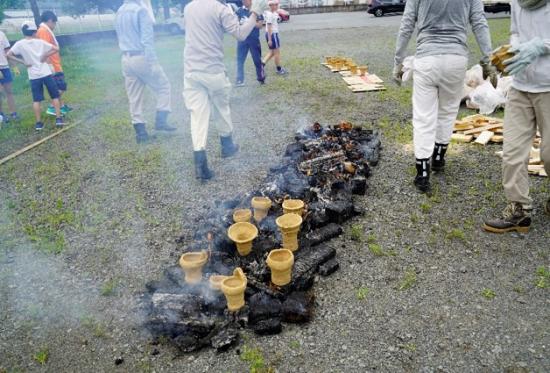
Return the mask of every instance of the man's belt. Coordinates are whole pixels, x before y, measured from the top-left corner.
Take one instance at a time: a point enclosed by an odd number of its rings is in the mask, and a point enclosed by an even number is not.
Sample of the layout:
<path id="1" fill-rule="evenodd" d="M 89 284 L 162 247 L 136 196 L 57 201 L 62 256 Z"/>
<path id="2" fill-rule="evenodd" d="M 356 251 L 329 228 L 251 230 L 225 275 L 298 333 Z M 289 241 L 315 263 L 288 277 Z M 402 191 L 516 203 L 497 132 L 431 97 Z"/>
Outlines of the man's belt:
<path id="1" fill-rule="evenodd" d="M 136 56 L 143 56 L 145 53 L 142 51 L 125 51 L 121 53 L 125 56 L 133 57 Z"/>

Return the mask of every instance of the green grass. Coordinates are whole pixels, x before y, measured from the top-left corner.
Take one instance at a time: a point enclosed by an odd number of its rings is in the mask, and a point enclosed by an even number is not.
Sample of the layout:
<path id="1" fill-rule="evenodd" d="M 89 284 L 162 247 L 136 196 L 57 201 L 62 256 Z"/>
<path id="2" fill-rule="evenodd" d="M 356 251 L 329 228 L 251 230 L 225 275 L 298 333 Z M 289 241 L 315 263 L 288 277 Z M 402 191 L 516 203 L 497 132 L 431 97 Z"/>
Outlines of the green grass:
<path id="1" fill-rule="evenodd" d="M 267 373 L 272 371 L 272 368 L 266 366 L 265 359 L 262 351 L 258 348 L 252 348 L 246 345 L 244 345 L 241 352 L 240 359 L 248 364 L 250 373 Z"/>
<path id="2" fill-rule="evenodd" d="M 48 348 L 42 348 L 41 350 L 36 353 L 33 357 L 33 359 L 41 365 L 45 365 L 48 362 L 49 358 L 49 352 Z"/>
<path id="3" fill-rule="evenodd" d="M 550 287 L 550 270 L 543 266 L 537 268 L 536 273 L 536 279 L 535 283 L 536 287 L 541 289 L 545 289 Z"/>
<path id="4" fill-rule="evenodd" d="M 356 290 L 356 296 L 357 300 L 361 300 L 359 301 L 365 300 L 370 291 L 368 287 L 364 286 L 362 286 Z"/>
<path id="5" fill-rule="evenodd" d="M 113 279 L 106 281 L 102 286 L 99 293 L 103 296 L 110 296 L 115 295 L 117 284 L 118 286 L 118 282 L 116 279 Z"/>
<path id="6" fill-rule="evenodd" d="M 362 242 L 364 239 L 364 233 L 363 226 L 360 224 L 352 224 L 350 228 L 349 235 L 351 240 L 358 242 Z"/>
<path id="7" fill-rule="evenodd" d="M 466 241 L 466 235 L 463 230 L 457 228 L 453 228 L 453 229 L 446 233 L 446 239 L 451 240 L 455 240 Z"/>
<path id="8" fill-rule="evenodd" d="M 398 290 L 403 291 L 411 288 L 415 285 L 417 281 L 417 277 L 416 272 L 413 268 L 408 268 L 405 272 L 398 286 Z"/>
<path id="9" fill-rule="evenodd" d="M 485 298 L 491 300 L 495 298 L 496 297 L 496 293 L 492 289 L 486 288 L 482 290 L 481 295 Z"/>

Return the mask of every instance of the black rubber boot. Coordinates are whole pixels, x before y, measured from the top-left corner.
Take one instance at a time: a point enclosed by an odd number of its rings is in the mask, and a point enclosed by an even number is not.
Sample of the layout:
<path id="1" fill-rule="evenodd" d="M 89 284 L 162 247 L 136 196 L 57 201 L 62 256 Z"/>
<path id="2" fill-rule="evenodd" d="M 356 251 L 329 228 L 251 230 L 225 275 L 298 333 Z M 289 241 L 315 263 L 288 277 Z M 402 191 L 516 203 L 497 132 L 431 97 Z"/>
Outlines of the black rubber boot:
<path id="1" fill-rule="evenodd" d="M 222 158 L 225 158 L 230 157 L 234 155 L 238 152 L 239 148 L 239 145 L 233 143 L 232 137 L 231 135 L 229 136 L 220 136 L 221 148 L 221 154 Z"/>
<path id="2" fill-rule="evenodd" d="M 194 156 L 195 170 L 196 178 L 202 182 L 204 182 L 210 179 L 214 176 L 213 172 L 208 168 L 206 153 L 203 149 L 202 151 L 195 151 Z"/>
<path id="3" fill-rule="evenodd" d="M 156 114 L 155 124 L 155 128 L 156 130 L 167 131 L 174 131 L 177 129 L 176 128 L 169 125 L 168 126 L 167 120 L 169 113 L 168 111 L 157 111 Z"/>
<path id="4" fill-rule="evenodd" d="M 430 188 L 430 184 L 429 180 L 430 176 L 430 158 L 424 159 L 416 159 L 416 164 L 417 174 L 414 180 L 415 185 L 421 192 L 426 193 Z"/>
<path id="5" fill-rule="evenodd" d="M 484 230 L 494 233 L 504 233 L 514 231 L 522 233 L 526 233 L 529 231 L 531 223 L 531 212 L 523 209 L 523 206 L 517 202 L 511 202 L 505 209 L 502 214 L 501 218 L 486 220 L 483 226 Z"/>
<path id="6" fill-rule="evenodd" d="M 136 136 L 136 141 L 138 144 L 145 143 L 149 141 L 149 137 L 145 127 L 145 123 L 138 123 L 133 125 L 135 130 Z"/>
<path id="7" fill-rule="evenodd" d="M 440 172 L 444 171 L 445 163 L 445 154 L 447 150 L 448 144 L 440 144 L 436 143 L 432 157 L 431 167 L 433 171 Z"/>

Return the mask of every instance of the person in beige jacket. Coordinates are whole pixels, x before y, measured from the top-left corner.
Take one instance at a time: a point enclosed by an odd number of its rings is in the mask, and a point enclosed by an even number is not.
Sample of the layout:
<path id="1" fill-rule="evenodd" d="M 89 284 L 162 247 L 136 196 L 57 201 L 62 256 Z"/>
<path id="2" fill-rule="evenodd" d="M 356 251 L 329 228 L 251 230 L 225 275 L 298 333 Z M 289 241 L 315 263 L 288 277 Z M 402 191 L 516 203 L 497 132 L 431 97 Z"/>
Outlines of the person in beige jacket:
<path id="1" fill-rule="evenodd" d="M 526 233 L 530 230 L 533 205 L 529 192 L 528 162 L 534 138 L 538 129 L 542 136 L 540 150 L 541 158 L 544 163 L 546 172 L 550 175 L 550 2 L 546 0 L 513 0 L 511 4 L 511 51 L 516 55 L 505 61 L 506 72 L 513 76 L 513 81 L 506 105 L 504 124 L 503 167 L 503 185 L 508 204 L 500 217 L 486 220 L 483 226 L 486 231 L 497 233 L 515 231 Z M 550 199 L 545 202 L 544 209 L 550 216 Z"/>
<path id="2" fill-rule="evenodd" d="M 149 138 L 146 128 L 146 123 L 143 111 L 145 88 L 149 87 L 155 95 L 157 100 L 155 126 L 155 130 L 172 131 L 176 130 L 166 122 L 171 109 L 171 86 L 163 70 L 158 61 L 154 45 L 154 17 L 149 0 L 124 0 L 123 4 L 116 13 L 115 25 L 119 47 L 122 53 L 122 69 L 125 80 L 125 87 L 129 101 L 131 120 L 135 130 L 137 143 L 147 142 Z"/>

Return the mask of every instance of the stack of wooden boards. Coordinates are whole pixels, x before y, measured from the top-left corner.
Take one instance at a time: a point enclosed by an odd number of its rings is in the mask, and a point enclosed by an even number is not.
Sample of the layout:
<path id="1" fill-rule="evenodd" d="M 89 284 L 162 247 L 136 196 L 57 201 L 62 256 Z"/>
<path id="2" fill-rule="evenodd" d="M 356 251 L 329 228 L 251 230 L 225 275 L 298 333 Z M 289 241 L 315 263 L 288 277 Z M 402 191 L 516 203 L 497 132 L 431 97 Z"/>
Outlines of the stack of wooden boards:
<path id="1" fill-rule="evenodd" d="M 325 62 L 321 64 L 334 72 L 340 74 L 347 85 L 354 93 L 386 90 L 384 85 L 384 81 L 374 74 L 371 74 L 366 71 L 366 66 L 362 68 L 361 66 L 358 68 L 351 58 L 343 57 L 325 57 Z"/>
<path id="2" fill-rule="evenodd" d="M 463 143 L 469 143 L 471 142 L 482 145 L 486 145 L 490 142 L 495 143 L 503 143 L 503 119 L 489 117 L 479 114 L 475 114 L 456 121 L 454 127 L 454 132 L 452 136 L 452 140 Z M 548 177 L 547 173 L 545 172 L 543 163 L 540 157 L 540 148 L 541 136 L 538 131 L 531 151 L 528 169 L 530 174 Z M 502 157 L 502 150 L 496 153 Z"/>

